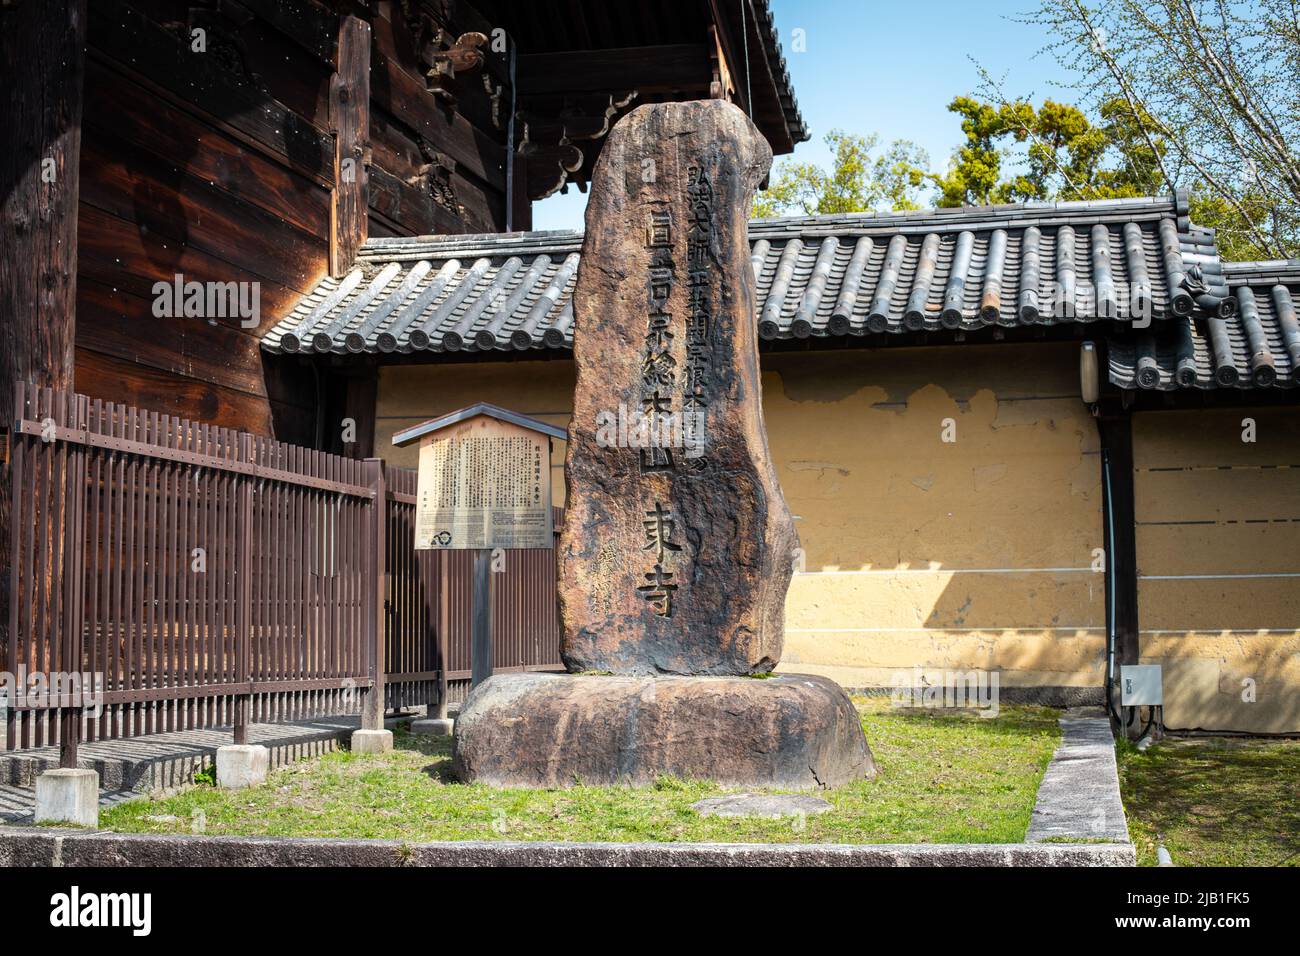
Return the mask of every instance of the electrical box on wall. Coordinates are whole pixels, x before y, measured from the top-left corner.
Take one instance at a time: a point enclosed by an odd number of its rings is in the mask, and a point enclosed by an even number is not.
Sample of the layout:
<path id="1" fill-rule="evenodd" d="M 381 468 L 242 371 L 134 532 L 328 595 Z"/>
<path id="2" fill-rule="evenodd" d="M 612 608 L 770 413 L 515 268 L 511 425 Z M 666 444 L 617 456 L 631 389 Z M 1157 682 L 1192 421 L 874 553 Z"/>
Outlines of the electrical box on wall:
<path id="1" fill-rule="evenodd" d="M 1162 687 L 1162 670 L 1160 665 L 1138 665 L 1126 664 L 1121 666 L 1121 705 L 1126 707 L 1147 706 L 1163 706 Z"/>

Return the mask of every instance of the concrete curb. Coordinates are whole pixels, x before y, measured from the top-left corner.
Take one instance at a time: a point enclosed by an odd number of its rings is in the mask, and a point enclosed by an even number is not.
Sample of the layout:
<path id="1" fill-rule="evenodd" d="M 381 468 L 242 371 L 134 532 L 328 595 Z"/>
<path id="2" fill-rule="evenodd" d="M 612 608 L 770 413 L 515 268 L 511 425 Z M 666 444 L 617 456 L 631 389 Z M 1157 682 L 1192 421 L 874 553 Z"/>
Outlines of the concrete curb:
<path id="1" fill-rule="evenodd" d="M 0 827 L 0 867 L 175 867 L 208 866 L 314 867 L 329 866 L 367 867 L 594 866 L 619 867 L 680 866 L 739 866 L 743 867 L 848 866 L 894 867 L 969 866 L 1115 867 L 1136 865 L 1132 844 L 1013 844 L 973 845 L 913 844 L 881 845 L 495 842 L 474 841 L 409 844 L 396 841 L 140 835 L 89 831 Z"/>

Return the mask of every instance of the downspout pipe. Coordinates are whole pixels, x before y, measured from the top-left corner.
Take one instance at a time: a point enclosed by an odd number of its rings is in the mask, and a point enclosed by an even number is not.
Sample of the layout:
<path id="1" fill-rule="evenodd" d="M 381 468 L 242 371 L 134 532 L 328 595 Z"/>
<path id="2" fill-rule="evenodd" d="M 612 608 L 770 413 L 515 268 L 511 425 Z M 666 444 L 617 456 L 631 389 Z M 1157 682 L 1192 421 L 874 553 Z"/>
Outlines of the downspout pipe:
<path id="1" fill-rule="evenodd" d="M 1113 692 L 1117 638 L 1116 621 L 1116 577 L 1113 561 L 1114 539 L 1114 510 L 1111 481 L 1112 469 L 1108 452 L 1104 446 L 1101 450 L 1106 524 L 1106 607 L 1107 639 L 1105 683 L 1105 701 L 1108 714 L 1122 724 L 1122 720 L 1114 706 Z"/>

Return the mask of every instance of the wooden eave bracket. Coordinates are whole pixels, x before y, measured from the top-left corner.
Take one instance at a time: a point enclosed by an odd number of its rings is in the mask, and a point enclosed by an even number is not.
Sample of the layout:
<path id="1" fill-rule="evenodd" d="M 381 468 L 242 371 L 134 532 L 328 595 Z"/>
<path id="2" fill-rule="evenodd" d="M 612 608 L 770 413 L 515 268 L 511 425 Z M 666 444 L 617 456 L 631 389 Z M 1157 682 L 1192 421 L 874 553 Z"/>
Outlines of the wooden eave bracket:
<path id="1" fill-rule="evenodd" d="M 565 188 L 573 174 L 581 171 L 588 156 L 579 143 L 596 143 L 607 135 L 620 112 L 638 97 L 636 89 L 608 93 L 577 93 L 561 96 L 558 110 L 538 109 L 535 104 L 522 108 L 517 115 L 523 129 L 516 153 L 530 163 L 529 180 L 531 201 L 543 199 Z M 574 180 L 579 189 L 585 191 L 585 182 Z"/>
<path id="2" fill-rule="evenodd" d="M 468 73 L 482 66 L 484 59 L 483 47 L 489 42 L 487 36 L 479 32 L 469 32 L 454 38 L 446 32 L 440 29 L 432 41 L 425 47 L 421 59 L 430 66 L 425 75 L 427 88 L 449 107 L 454 108 L 456 104 L 455 88 L 457 73 Z"/>

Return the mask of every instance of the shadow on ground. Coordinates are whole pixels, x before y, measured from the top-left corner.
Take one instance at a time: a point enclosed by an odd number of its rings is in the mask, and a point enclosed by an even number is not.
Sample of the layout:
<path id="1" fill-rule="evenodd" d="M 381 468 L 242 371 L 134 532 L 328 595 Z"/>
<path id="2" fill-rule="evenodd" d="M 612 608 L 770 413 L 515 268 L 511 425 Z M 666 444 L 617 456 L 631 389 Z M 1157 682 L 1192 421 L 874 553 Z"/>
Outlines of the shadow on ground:
<path id="1" fill-rule="evenodd" d="M 1154 864 L 1157 844 L 1166 846 L 1176 865 L 1272 866 L 1300 864 L 1300 741 L 1226 738 L 1193 738 L 1164 740 L 1143 753 L 1121 743 L 1119 755 L 1122 794 L 1141 863 Z"/>

